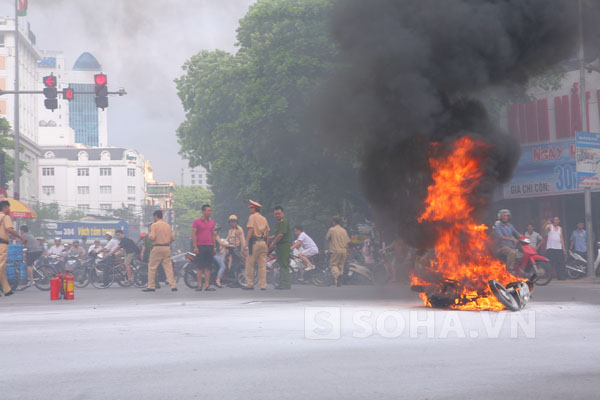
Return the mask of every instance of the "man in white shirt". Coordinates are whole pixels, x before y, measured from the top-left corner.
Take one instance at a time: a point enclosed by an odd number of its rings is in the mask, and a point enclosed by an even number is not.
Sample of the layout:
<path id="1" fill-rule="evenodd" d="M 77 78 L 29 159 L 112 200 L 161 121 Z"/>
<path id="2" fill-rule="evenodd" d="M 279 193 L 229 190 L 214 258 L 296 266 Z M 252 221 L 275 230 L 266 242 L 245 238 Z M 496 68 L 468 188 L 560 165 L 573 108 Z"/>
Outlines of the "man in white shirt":
<path id="1" fill-rule="evenodd" d="M 103 251 L 108 252 L 108 254 L 110 254 L 114 252 L 119 246 L 119 241 L 116 239 L 112 237 L 114 236 L 110 233 L 106 233 L 105 236 L 107 242 L 103 249 Z"/>
<path id="2" fill-rule="evenodd" d="M 294 228 L 295 233 L 298 237 L 291 247 L 291 249 L 298 249 L 298 256 L 303 262 L 307 266 L 306 271 L 311 270 L 315 268 L 311 262 L 308 257 L 311 257 L 319 253 L 319 250 L 316 244 L 303 230 L 302 226 L 296 225 Z"/>
<path id="3" fill-rule="evenodd" d="M 57 237 L 56 237 L 54 241 L 54 245 L 48 250 L 47 254 L 50 256 L 54 255 L 56 256 L 60 256 L 60 257 L 64 256 L 65 249 L 63 245 L 61 243 L 61 238 Z"/>
<path id="4" fill-rule="evenodd" d="M 96 254 L 102 251 L 102 247 L 100 239 L 95 239 L 94 242 L 94 244 L 90 246 L 88 250 L 88 254 L 90 254 L 95 253 Z"/>

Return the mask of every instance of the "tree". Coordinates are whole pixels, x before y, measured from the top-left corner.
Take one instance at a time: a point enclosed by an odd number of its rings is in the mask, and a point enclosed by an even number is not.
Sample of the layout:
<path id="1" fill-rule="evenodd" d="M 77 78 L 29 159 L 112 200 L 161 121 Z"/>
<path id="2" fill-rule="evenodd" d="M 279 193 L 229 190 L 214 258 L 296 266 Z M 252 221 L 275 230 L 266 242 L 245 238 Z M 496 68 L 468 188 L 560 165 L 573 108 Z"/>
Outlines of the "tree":
<path id="1" fill-rule="evenodd" d="M 201 207 L 205 204 L 212 204 L 213 198 L 213 193 L 209 190 L 197 186 L 187 187 L 176 186 L 174 191 L 173 208 L 175 215 L 175 220 L 177 239 L 186 241 L 191 232 L 193 220 L 197 218 L 201 215 Z"/>
<path id="2" fill-rule="evenodd" d="M 360 218 L 367 212 L 367 207 L 358 190 L 356 170 L 357 155 L 337 151 L 335 144 L 329 147 L 325 136 L 313 122 L 313 105 L 321 85 L 335 69 L 339 62 L 337 49 L 327 27 L 334 0 L 264 0 L 256 2 L 241 21 L 237 34 L 239 51 L 234 55 L 221 51 L 202 51 L 186 62 L 183 67 L 185 74 L 175 81 L 187 117 L 177 131 L 182 155 L 189 159 L 191 166 L 202 165 L 209 169 L 216 203 L 227 204 L 228 208 L 219 208 L 216 217 L 224 220 L 229 213 L 247 215 L 246 201 L 250 198 L 260 201 L 267 211 L 279 203 L 290 210 L 292 219 L 298 222 L 330 221 L 332 215 L 353 209 Z"/>
<path id="3" fill-rule="evenodd" d="M 6 183 L 14 179 L 14 158 L 7 154 L 4 150 L 14 150 L 14 136 L 11 132 L 11 127 L 7 119 L 3 117 L 0 117 L 0 187 L 6 187 Z M 21 161 L 21 168 L 24 168 L 25 163 Z"/>
<path id="4" fill-rule="evenodd" d="M 64 219 L 70 221 L 80 220 L 86 216 L 86 214 L 78 209 L 74 208 L 67 210 L 64 215 Z"/>

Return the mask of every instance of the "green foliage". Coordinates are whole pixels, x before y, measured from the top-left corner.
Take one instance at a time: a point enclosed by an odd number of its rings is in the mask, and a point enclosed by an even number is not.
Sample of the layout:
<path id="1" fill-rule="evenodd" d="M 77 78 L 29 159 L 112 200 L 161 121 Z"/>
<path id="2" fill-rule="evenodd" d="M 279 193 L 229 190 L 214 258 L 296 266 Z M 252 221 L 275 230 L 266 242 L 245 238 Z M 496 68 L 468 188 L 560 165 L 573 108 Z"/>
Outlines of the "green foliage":
<path id="1" fill-rule="evenodd" d="M 177 186 L 174 191 L 173 209 L 175 213 L 176 229 L 178 238 L 187 238 L 191 233 L 192 221 L 201 215 L 201 207 L 205 204 L 212 204 L 213 198 L 213 193 L 209 190 L 204 189 L 201 187 L 181 187 Z"/>
<path id="2" fill-rule="evenodd" d="M 13 140 L 14 136 L 10 132 L 11 128 L 9 123 L 4 117 L 0 117 L 0 152 L 3 156 L 0 156 L 0 161 L 4 160 L 0 166 L 4 172 L 0 176 L 0 186 L 6 186 L 7 182 L 12 180 L 14 176 L 14 161 L 13 157 L 9 156 L 4 150 L 14 149 L 14 142 Z"/>
<path id="3" fill-rule="evenodd" d="M 335 144 L 326 148 L 325 136 L 312 121 L 311 111 L 320 86 L 339 63 L 337 48 L 329 33 L 328 22 L 334 0 L 260 0 L 252 6 L 241 21 L 237 34 L 239 50 L 235 55 L 220 51 L 202 51 L 187 61 L 183 67 L 185 74 L 175 81 L 186 115 L 186 120 L 177 131 L 182 155 L 190 160 L 190 166 L 202 165 L 209 169 L 216 203 L 221 206 L 215 216 L 223 223 L 229 213 L 235 213 L 243 217 L 247 216 L 246 201 L 251 198 L 261 202 L 269 215 L 273 206 L 280 204 L 290 209 L 291 216 L 296 222 L 330 220 L 331 216 L 352 208 L 364 214 L 367 207 L 358 192 L 355 158 L 343 156 Z"/>
<path id="4" fill-rule="evenodd" d="M 137 216 L 131 208 L 125 206 L 123 207 L 118 209 L 114 209 L 110 210 L 110 214 L 113 218 L 130 222 L 134 222 L 137 221 Z"/>
<path id="5" fill-rule="evenodd" d="M 80 210 L 73 208 L 64 213 L 63 219 L 70 221 L 74 221 L 79 220 L 85 217 L 87 215 Z"/>

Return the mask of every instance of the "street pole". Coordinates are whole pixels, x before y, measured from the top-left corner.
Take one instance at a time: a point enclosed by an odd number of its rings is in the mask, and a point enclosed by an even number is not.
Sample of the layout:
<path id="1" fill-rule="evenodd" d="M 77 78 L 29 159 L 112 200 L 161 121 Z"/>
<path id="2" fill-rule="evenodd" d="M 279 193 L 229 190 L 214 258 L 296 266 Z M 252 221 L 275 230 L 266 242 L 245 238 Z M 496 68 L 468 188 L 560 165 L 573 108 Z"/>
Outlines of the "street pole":
<path id="1" fill-rule="evenodd" d="M 582 16 L 583 12 L 582 7 L 582 0 L 578 0 L 579 22 L 579 57 L 580 75 L 579 90 L 580 110 L 582 125 L 582 131 L 588 131 L 587 127 L 588 123 L 587 118 L 585 72 L 583 29 L 583 20 Z M 584 201 L 585 223 L 587 242 L 587 268 L 588 276 L 594 276 L 593 243 L 592 238 L 593 234 L 592 213 L 591 188 L 587 185 L 584 189 Z"/>
<path id="2" fill-rule="evenodd" d="M 13 129 L 15 138 L 14 141 L 14 162 L 13 197 L 17 198 L 20 194 L 20 135 L 19 112 L 19 95 L 15 92 L 14 99 L 14 116 Z M 17 93 L 19 90 L 19 42 L 18 19 L 18 0 L 15 0 L 15 79 L 14 88 Z"/>

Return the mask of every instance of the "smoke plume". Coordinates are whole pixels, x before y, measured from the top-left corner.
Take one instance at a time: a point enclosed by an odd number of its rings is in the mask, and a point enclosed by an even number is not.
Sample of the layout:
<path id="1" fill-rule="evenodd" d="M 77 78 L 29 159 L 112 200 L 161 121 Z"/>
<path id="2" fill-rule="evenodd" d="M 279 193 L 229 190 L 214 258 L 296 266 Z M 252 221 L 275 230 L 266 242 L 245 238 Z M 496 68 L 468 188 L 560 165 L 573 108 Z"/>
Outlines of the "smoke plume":
<path id="1" fill-rule="evenodd" d="M 372 0 L 346 0 L 338 3 L 333 15 L 332 32 L 340 47 L 344 65 L 327 87 L 323 121 L 325 129 L 341 142 L 365 144 L 361 172 L 362 187 L 366 196 L 388 228 L 400 233 L 411 245 L 421 248 L 429 247 L 435 241 L 434 228 L 417 222 L 431 181 L 431 173 L 428 158 L 432 150 L 431 143 L 437 142 L 436 152 L 443 154 L 457 138 L 466 134 L 473 135 L 490 145 L 483 152 L 484 183 L 472 195 L 471 204 L 481 211 L 489 204 L 495 187 L 510 178 L 519 156 L 519 148 L 516 142 L 493 126 L 478 98 L 483 90 L 496 86 L 507 87 L 525 84 L 528 79 L 575 54 L 577 39 L 577 3 L 573 1 L 517 0 L 494 1 L 472 0 Z M 586 16 L 597 15 L 597 10 L 587 10 Z"/>

